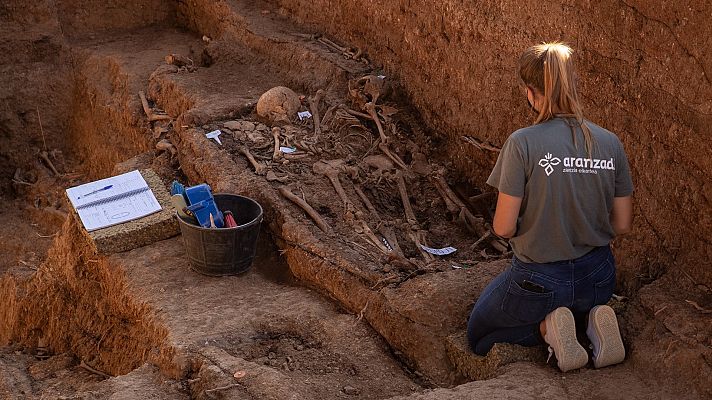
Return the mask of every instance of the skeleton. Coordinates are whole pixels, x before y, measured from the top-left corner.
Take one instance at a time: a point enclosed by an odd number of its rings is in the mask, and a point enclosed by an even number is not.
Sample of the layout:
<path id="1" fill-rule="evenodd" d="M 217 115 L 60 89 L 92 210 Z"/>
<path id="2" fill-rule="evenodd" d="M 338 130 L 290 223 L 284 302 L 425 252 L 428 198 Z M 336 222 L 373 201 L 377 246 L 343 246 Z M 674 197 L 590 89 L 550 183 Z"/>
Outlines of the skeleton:
<path id="1" fill-rule="evenodd" d="M 291 201 L 304 210 L 312 219 L 319 228 L 325 233 L 331 231 L 330 227 L 321 217 L 319 213 L 315 210 L 303 199 L 295 195 L 285 186 L 281 186 L 279 189 L 280 194 L 287 199 Z"/>
<path id="2" fill-rule="evenodd" d="M 425 238 L 425 232 L 420 228 L 412 208 L 408 195 L 404 177 L 402 171 L 397 171 L 396 176 L 399 192 L 403 205 L 408 227 L 408 236 L 415 244 L 417 248 L 428 264 L 436 259 L 430 254 L 423 250 L 421 246 L 427 245 Z"/>
<path id="3" fill-rule="evenodd" d="M 252 154 L 250 152 L 245 146 L 241 146 L 239 151 L 242 154 L 247 158 L 250 163 L 254 168 L 257 175 L 263 175 L 267 172 L 265 166 L 256 161 Z"/>

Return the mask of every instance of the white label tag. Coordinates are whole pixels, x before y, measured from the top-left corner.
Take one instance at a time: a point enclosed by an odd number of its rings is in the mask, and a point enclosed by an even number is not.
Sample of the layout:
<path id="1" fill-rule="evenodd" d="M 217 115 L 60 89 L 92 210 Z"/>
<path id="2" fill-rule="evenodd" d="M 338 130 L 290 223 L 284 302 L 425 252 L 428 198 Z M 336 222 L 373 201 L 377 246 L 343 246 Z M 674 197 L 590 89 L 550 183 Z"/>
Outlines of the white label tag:
<path id="1" fill-rule="evenodd" d="M 288 154 L 296 152 L 296 148 L 294 147 L 280 147 L 279 149 L 282 153 L 287 154 Z"/>
<path id="2" fill-rule="evenodd" d="M 457 251 L 457 249 L 453 247 L 447 247 L 439 249 L 430 248 L 423 245 L 419 246 L 425 251 L 431 254 L 436 255 L 448 255 L 453 253 Z"/>
<path id="3" fill-rule="evenodd" d="M 300 120 L 302 120 L 307 119 L 312 117 L 312 114 L 308 111 L 304 111 L 302 112 L 298 112 L 298 116 Z"/>
<path id="4" fill-rule="evenodd" d="M 214 139 L 217 143 L 221 145 L 222 144 L 220 138 L 219 140 L 219 135 L 223 133 L 219 130 L 215 130 L 206 134 L 206 137 L 209 139 Z"/>

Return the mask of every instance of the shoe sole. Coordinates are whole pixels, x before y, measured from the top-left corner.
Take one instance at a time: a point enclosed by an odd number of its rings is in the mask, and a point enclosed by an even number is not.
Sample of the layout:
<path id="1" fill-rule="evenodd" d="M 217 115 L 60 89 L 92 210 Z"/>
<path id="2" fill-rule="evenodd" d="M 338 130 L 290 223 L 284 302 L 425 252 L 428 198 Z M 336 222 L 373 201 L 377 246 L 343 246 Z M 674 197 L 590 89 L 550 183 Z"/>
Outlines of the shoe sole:
<path id="1" fill-rule="evenodd" d="M 625 357 L 625 349 L 621 337 L 615 313 L 611 307 L 604 305 L 594 307 L 589 313 L 587 334 L 593 345 L 594 349 L 593 362 L 595 368 L 600 368 L 615 364 L 621 363 Z"/>
<path id="2" fill-rule="evenodd" d="M 588 361 L 588 355 L 584 348 L 579 344 L 576 335 L 575 321 L 573 315 L 569 309 L 564 307 L 560 307 L 548 314 L 546 318 L 546 335 L 545 340 L 552 348 L 557 359 L 559 369 L 564 372 L 580 368 L 586 365 Z"/>

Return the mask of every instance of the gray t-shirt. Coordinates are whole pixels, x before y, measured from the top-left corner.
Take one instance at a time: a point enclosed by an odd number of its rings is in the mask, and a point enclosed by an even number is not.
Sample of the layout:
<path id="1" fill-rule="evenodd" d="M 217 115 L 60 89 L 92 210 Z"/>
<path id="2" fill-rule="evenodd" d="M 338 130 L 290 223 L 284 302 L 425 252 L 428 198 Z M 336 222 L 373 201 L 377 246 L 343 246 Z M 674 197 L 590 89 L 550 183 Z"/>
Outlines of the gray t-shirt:
<path id="1" fill-rule="evenodd" d="M 574 119 L 555 118 L 548 121 L 518 130 L 511 135 L 505 143 L 487 183 L 503 193 L 522 198 L 516 233 L 510 240 L 515 255 L 522 261 L 542 263 L 574 259 L 584 255 L 595 247 L 607 245 L 615 235 L 609 219 L 614 197 L 622 197 L 630 195 L 633 189 L 628 163 L 622 144 L 615 134 L 586 120 L 595 141 L 590 158 L 587 154 L 583 134 Z M 569 123 L 576 126 L 577 138 L 575 147 Z"/>

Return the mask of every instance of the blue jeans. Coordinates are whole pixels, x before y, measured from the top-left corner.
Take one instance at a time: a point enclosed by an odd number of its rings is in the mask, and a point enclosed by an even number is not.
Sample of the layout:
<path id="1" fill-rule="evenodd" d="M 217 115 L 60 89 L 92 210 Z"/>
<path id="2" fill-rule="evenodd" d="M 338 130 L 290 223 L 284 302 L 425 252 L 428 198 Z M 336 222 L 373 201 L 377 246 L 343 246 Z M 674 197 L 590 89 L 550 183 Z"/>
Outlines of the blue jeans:
<path id="1" fill-rule="evenodd" d="M 606 304 L 612 295 L 615 284 L 615 262 L 609 246 L 596 247 L 585 255 L 576 259 L 541 264 L 535 263 L 525 263 L 514 257 L 510 266 L 493 280 L 482 292 L 471 313 L 468 323 L 468 340 L 473 352 L 485 356 L 495 343 L 511 343 L 526 346 L 533 346 L 544 343 L 538 325 L 550 312 L 559 307 L 567 307 L 573 312 L 577 322 L 577 327 L 585 327 L 587 313 L 596 305 Z"/>

